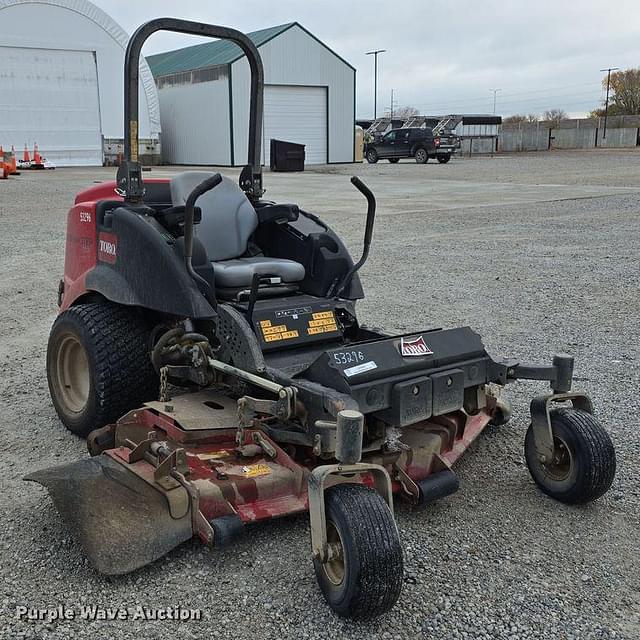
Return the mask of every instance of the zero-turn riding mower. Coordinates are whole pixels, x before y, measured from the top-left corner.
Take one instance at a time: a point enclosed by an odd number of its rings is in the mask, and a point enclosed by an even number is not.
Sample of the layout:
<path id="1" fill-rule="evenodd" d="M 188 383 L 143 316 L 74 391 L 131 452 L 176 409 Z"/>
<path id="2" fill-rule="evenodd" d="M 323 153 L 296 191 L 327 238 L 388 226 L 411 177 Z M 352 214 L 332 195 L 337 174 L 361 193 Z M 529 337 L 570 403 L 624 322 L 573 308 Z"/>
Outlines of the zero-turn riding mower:
<path id="1" fill-rule="evenodd" d="M 551 392 L 531 402 L 531 424 L 525 439 L 525 458 L 532 476 L 542 491 L 565 503 L 586 503 L 608 490 L 616 470 L 612 441 L 594 417 L 589 397 L 571 390 L 573 358 L 557 354 L 548 366 L 491 358 L 472 328 L 423 329 L 404 335 L 390 335 L 359 323 L 354 304 L 364 296 L 358 272 L 369 254 L 376 206 L 373 194 L 357 177 L 350 180 L 368 201 L 362 257 L 354 264 L 340 238 L 318 217 L 292 204 L 279 204 L 263 199 L 260 146 L 263 111 L 263 67 L 255 44 L 237 30 L 173 19 L 156 19 L 140 27 L 129 41 L 125 61 L 125 159 L 115 181 L 96 185 L 78 194 L 68 217 L 65 270 L 59 291 L 60 313 L 52 328 L 46 362 L 51 395 L 60 420 L 74 433 L 88 438 L 89 459 L 33 473 L 26 478 L 43 484 L 95 567 L 105 574 L 121 574 L 150 563 L 193 536 L 213 546 L 229 542 L 250 523 L 309 510 L 313 561 L 319 586 L 332 609 L 343 617 L 368 618 L 389 610 L 398 599 L 403 579 L 402 549 L 393 514 L 393 495 L 420 506 L 450 494 L 459 487 L 452 466 L 488 423 L 503 424 L 510 418 L 509 407 L 496 390 L 516 379 L 549 380 Z M 217 174 L 189 170 L 170 179 L 142 179 L 138 150 L 138 59 L 143 42 L 159 29 L 231 40 L 243 50 L 251 69 L 248 161 L 237 184 Z"/>

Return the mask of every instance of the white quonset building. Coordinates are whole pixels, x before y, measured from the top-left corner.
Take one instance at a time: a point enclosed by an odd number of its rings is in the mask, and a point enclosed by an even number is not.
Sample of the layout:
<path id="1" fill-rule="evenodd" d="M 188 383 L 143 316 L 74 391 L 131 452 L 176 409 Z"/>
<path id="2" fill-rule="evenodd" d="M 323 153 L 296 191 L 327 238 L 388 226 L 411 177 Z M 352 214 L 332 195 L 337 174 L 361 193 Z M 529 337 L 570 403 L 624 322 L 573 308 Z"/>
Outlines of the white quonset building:
<path id="1" fill-rule="evenodd" d="M 262 56 L 265 74 L 264 113 L 262 153 L 264 164 L 269 165 L 270 140 L 275 139 L 304 144 L 307 164 L 354 162 L 355 108 L 355 69 L 297 22 L 248 33 Z M 162 128 L 163 160 L 176 164 L 212 164 L 238 166 L 247 163 L 247 147 L 250 74 L 248 62 L 239 47 L 227 41 L 213 41 L 181 49 L 146 57 L 158 87 Z"/>
<path id="2" fill-rule="evenodd" d="M 128 36 L 108 15 L 86 0 L 0 0 L 0 143 L 6 149 L 12 145 L 20 152 L 26 142 L 31 150 L 36 142 L 42 155 L 59 165 L 103 165 L 104 149 L 111 145 L 114 149 L 123 136 L 123 62 Z M 141 83 L 140 98 L 140 154 L 149 163 L 159 152 L 160 119 L 156 88 L 147 64 L 143 59 L 140 66 Z"/>

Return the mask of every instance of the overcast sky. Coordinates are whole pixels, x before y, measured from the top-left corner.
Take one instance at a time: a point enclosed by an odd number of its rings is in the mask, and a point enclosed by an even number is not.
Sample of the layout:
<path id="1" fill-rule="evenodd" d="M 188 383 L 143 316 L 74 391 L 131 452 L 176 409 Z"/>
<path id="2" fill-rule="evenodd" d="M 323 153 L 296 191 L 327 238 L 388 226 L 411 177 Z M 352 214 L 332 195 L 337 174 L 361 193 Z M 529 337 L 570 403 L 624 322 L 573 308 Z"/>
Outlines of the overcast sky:
<path id="1" fill-rule="evenodd" d="M 455 0 L 403 0 L 396 2 L 333 0 L 214 0 L 161 0 L 133 2 L 121 0 L 92 0 L 130 33 L 145 20 L 162 16 L 172 16 L 235 27 L 245 32 L 296 20 L 357 68 L 357 117 L 370 117 L 373 112 L 373 57 L 364 54 L 371 49 L 388 49 L 379 57 L 378 114 L 389 104 L 392 88 L 397 106 L 415 106 L 422 114 L 465 113 L 491 113 L 493 109 L 493 89 L 500 89 L 497 95 L 497 113 L 504 115 L 516 113 L 540 113 L 549 108 L 562 108 L 573 116 L 579 116 L 597 106 L 603 95 L 601 87 L 602 67 L 640 67 L 640 1 L 634 0 L 597 1 L 593 0 L 501 0 Z M 188 36 L 157 34 L 150 39 L 144 53 L 155 53 L 199 42 Z"/>

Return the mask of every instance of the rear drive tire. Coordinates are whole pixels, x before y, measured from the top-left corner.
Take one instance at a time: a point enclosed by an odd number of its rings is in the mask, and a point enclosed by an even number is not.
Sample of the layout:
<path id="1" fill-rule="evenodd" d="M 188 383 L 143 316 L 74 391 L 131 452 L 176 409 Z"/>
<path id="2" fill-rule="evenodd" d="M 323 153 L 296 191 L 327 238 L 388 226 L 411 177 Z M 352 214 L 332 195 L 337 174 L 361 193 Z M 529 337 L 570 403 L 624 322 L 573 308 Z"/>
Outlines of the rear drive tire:
<path id="1" fill-rule="evenodd" d="M 584 504 L 599 498 L 609 489 L 615 476 L 616 464 L 615 450 L 608 434 L 597 420 L 589 413 L 579 410 L 563 408 L 551 411 L 550 415 L 556 453 L 552 462 L 543 463 L 537 453 L 532 426 L 528 429 L 525 439 L 525 459 L 533 479 L 543 492 L 561 502 L 569 504 Z"/>
<path id="2" fill-rule="evenodd" d="M 316 576 L 323 595 L 334 612 L 343 617 L 362 620 L 376 617 L 390 610 L 399 597 L 403 581 L 403 557 L 398 531 L 392 514 L 383 498 L 374 490 L 358 484 L 340 484 L 326 490 L 325 497 L 328 542 L 340 552 L 331 560 L 324 563 L 314 559 Z"/>
<path id="3" fill-rule="evenodd" d="M 150 359 L 150 332 L 140 314 L 133 308 L 107 303 L 79 304 L 61 313 L 55 321 L 49 337 L 47 353 L 47 374 L 50 393 L 56 412 L 66 427 L 75 434 L 84 437 L 93 430 L 114 422 L 124 414 L 157 396 L 159 381 Z"/>
<path id="4" fill-rule="evenodd" d="M 451 158 L 451 155 L 442 155 L 438 154 L 437 157 L 438 162 L 442 164 L 445 164 L 449 162 Z"/>
<path id="5" fill-rule="evenodd" d="M 415 153 L 415 157 L 416 163 L 420 164 L 424 164 L 428 162 L 428 154 L 426 150 L 424 149 L 417 149 Z"/>
<path id="6" fill-rule="evenodd" d="M 389 162 L 394 164 L 399 162 L 399 158 L 389 158 L 388 160 Z"/>
<path id="7" fill-rule="evenodd" d="M 378 155 L 375 149 L 370 149 L 369 151 L 368 149 L 366 156 L 367 162 L 372 164 L 378 162 Z"/>

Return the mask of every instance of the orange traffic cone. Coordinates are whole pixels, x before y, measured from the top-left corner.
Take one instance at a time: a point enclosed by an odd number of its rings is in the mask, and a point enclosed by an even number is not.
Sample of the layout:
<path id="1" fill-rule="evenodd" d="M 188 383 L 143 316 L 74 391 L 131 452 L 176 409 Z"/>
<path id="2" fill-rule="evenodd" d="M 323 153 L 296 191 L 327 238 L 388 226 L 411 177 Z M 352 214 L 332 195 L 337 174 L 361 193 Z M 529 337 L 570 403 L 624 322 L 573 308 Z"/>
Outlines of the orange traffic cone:
<path id="1" fill-rule="evenodd" d="M 11 175 L 19 175 L 17 168 L 16 155 L 14 145 L 12 145 L 11 148 L 11 154 L 10 163 Z"/>
<path id="2" fill-rule="evenodd" d="M 39 153 L 37 143 L 34 143 L 34 149 L 33 160 L 35 164 L 42 164 L 42 159 Z"/>
<path id="3" fill-rule="evenodd" d="M 31 161 L 29 152 L 26 142 L 24 146 L 23 157 L 23 162 L 29 163 Z"/>
<path id="4" fill-rule="evenodd" d="M 9 178 L 10 172 L 10 167 L 9 163 L 4 161 L 4 152 L 1 144 L 0 146 L 0 178 L 5 179 Z"/>

